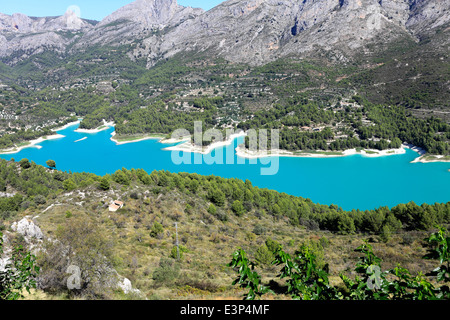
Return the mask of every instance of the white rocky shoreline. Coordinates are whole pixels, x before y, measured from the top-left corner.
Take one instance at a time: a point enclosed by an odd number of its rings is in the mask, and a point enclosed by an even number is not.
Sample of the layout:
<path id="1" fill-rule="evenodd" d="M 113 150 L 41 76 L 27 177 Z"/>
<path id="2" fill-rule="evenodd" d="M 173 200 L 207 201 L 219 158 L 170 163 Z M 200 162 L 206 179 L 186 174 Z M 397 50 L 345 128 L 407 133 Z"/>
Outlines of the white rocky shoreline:
<path id="1" fill-rule="evenodd" d="M 410 163 L 450 162 L 443 156 L 436 155 L 429 159 L 426 158 L 427 154 L 425 150 L 419 147 L 409 144 L 403 144 L 399 148 L 383 150 L 367 149 L 358 150 L 355 148 L 342 151 L 326 151 L 322 150 L 312 151 L 289 151 L 280 149 L 264 151 L 252 151 L 244 148 L 242 143 L 235 149 L 236 155 L 242 158 L 253 159 L 269 157 L 296 157 L 319 158 L 331 158 L 358 155 L 371 158 L 403 154 L 406 153 L 406 148 L 413 150 L 420 155 Z M 110 140 L 120 145 L 139 142 L 147 140 L 158 140 L 159 143 L 168 144 L 181 143 L 162 149 L 168 151 L 179 151 L 193 153 L 208 154 L 214 149 L 226 146 L 231 145 L 236 138 L 247 136 L 247 132 L 242 131 L 232 134 L 223 141 L 214 142 L 207 146 L 198 146 L 193 143 L 191 137 L 187 136 L 178 138 L 167 138 L 162 134 L 154 134 L 133 140 L 126 140 L 120 141 L 116 138 L 116 131 L 111 133 Z M 12 154 L 20 152 L 24 148 L 32 147 L 41 148 L 38 144 L 46 140 L 58 139 L 66 137 L 56 133 L 55 135 L 44 137 L 30 141 L 29 144 L 4 150 L 0 150 L 0 154 Z M 95 129 L 76 129 L 75 132 L 94 134 L 115 126 L 114 122 L 107 122 L 103 119 L 103 125 Z M 69 123 L 62 127 L 51 130 L 56 132 L 76 124 L 80 123 L 81 119 L 77 121 Z"/>

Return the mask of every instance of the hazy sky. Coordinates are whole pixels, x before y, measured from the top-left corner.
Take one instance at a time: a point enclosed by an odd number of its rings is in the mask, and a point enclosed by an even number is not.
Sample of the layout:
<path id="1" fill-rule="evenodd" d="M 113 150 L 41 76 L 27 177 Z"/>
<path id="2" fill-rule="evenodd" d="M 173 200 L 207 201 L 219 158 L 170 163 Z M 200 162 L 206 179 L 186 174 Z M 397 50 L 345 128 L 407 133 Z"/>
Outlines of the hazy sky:
<path id="1" fill-rule="evenodd" d="M 121 7 L 129 3 L 133 2 L 133 0 L 0 0 L 0 13 L 8 14 L 21 13 L 31 16 L 41 17 L 44 16 L 59 16 L 64 14 L 70 6 L 83 18 L 88 19 L 100 20 Z M 220 3 L 224 0 L 178 0 L 179 4 L 184 6 L 199 7 L 208 10 Z"/>

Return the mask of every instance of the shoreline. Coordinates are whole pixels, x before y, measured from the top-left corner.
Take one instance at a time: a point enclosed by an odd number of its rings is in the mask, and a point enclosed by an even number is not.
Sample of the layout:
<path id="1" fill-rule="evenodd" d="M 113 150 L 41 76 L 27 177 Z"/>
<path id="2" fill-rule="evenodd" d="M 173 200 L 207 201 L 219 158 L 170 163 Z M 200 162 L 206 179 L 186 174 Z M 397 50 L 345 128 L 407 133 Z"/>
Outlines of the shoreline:
<path id="1" fill-rule="evenodd" d="M 343 157 L 355 155 L 360 155 L 371 158 L 402 154 L 406 153 L 404 148 L 381 150 L 363 149 L 359 151 L 355 148 L 342 151 L 298 151 L 296 152 L 278 149 L 271 153 L 259 151 L 254 152 L 247 150 L 240 145 L 236 149 L 236 154 L 240 157 L 250 159 L 269 157 L 292 157 L 315 158 L 330 158 Z"/>
<path id="2" fill-rule="evenodd" d="M 48 140 L 54 140 L 63 138 L 66 136 L 59 134 L 54 134 L 54 135 L 43 137 L 29 141 L 28 140 L 29 143 L 23 146 L 17 147 L 13 147 L 8 149 L 2 150 L 0 150 L 0 154 L 14 154 L 18 153 L 23 150 L 23 149 L 32 147 L 40 149 L 43 147 L 38 145 L 38 144 Z"/>
<path id="3" fill-rule="evenodd" d="M 238 157 L 249 159 L 253 159 L 271 157 L 292 157 L 315 158 L 332 158 L 359 155 L 369 158 L 405 154 L 407 148 L 419 154 L 420 155 L 409 163 L 434 163 L 439 162 L 450 163 L 450 157 L 441 155 L 427 155 L 426 151 L 419 147 L 409 144 L 402 144 L 400 148 L 396 149 L 377 150 L 371 149 L 349 149 L 342 151 L 325 151 L 321 150 L 313 151 L 290 151 L 278 149 L 273 151 L 255 151 L 246 150 L 241 143 L 235 148 L 235 152 Z M 191 136 L 181 137 L 177 139 L 167 138 L 167 135 L 161 134 L 144 135 L 135 139 L 120 141 L 114 138 L 117 135 L 115 131 L 111 133 L 110 140 L 120 145 L 148 140 L 158 140 L 159 143 L 166 144 L 181 143 L 177 145 L 164 148 L 161 150 L 170 151 L 179 151 L 192 153 L 207 154 L 217 148 L 228 146 L 238 137 L 247 136 L 246 132 L 242 131 L 230 135 L 227 140 L 223 141 L 215 142 L 207 146 L 195 146 L 191 141 Z M 14 154 L 19 152 L 26 148 L 33 147 L 40 149 L 41 148 L 38 144 L 44 141 L 63 138 L 66 136 L 59 134 L 55 134 L 50 136 L 44 137 L 29 141 L 26 145 L 0 150 L 0 154 Z M 115 126 L 114 122 L 107 122 L 103 120 L 103 125 L 95 129 L 76 129 L 74 132 L 94 134 Z M 62 127 L 53 129 L 54 132 L 63 130 L 71 126 L 78 124 L 82 121 L 80 120 L 74 122 L 68 123 Z M 78 142 L 86 139 L 86 137 L 74 142 Z"/>
<path id="4" fill-rule="evenodd" d="M 78 128 L 75 130 L 73 131 L 80 133 L 84 133 L 93 134 L 106 130 L 111 127 L 114 127 L 114 122 L 106 122 L 104 119 L 103 121 L 103 125 L 100 126 L 94 129 L 82 129 Z"/>
<path id="5" fill-rule="evenodd" d="M 161 134 L 162 135 L 155 134 L 153 135 L 143 136 L 140 138 L 129 140 L 120 141 L 114 138 L 117 134 L 115 131 L 111 133 L 111 136 L 113 136 L 109 139 L 117 144 L 115 145 L 122 145 L 132 143 L 139 142 L 147 140 L 159 140 L 159 142 L 164 143 L 166 142 L 162 142 L 165 138 L 165 136 Z"/>
<path id="6" fill-rule="evenodd" d="M 405 154 L 407 148 L 419 154 L 420 155 L 409 163 L 426 163 L 439 162 L 448 163 L 450 160 L 442 159 L 446 156 L 440 155 L 427 155 L 426 151 L 419 147 L 408 144 L 402 144 L 401 148 L 395 149 L 378 150 L 370 149 L 363 149 L 359 151 L 356 149 L 349 149 L 342 151 L 332 152 L 334 151 L 319 151 L 313 152 L 301 151 L 295 152 L 279 149 L 274 151 L 274 153 L 270 153 L 258 151 L 254 152 L 247 150 L 240 145 L 235 150 L 237 155 L 242 158 L 251 159 L 270 157 L 294 157 L 317 158 L 330 158 L 350 156 L 355 155 L 359 155 L 370 158 L 381 157 L 395 155 Z M 435 157 L 432 159 L 427 159 L 427 157 Z M 340 153 L 342 154 L 335 154 Z"/>
<path id="7" fill-rule="evenodd" d="M 184 143 L 178 145 L 165 148 L 162 150 L 171 151 L 180 151 L 192 153 L 209 154 L 213 150 L 217 148 L 226 146 L 231 145 L 236 138 L 248 135 L 244 132 L 240 132 L 236 133 L 230 135 L 227 139 L 223 141 L 215 142 L 207 146 L 202 147 L 194 145 L 191 141 L 191 137 L 185 137 L 179 141 L 174 141 L 174 139 L 170 139 L 165 141 L 161 141 L 161 143 L 173 143 L 185 141 Z"/>
<path id="8" fill-rule="evenodd" d="M 52 129 L 51 130 L 55 132 L 64 130 L 71 126 L 81 123 L 81 120 L 79 120 L 77 121 L 71 122 L 64 125 L 64 126 Z"/>

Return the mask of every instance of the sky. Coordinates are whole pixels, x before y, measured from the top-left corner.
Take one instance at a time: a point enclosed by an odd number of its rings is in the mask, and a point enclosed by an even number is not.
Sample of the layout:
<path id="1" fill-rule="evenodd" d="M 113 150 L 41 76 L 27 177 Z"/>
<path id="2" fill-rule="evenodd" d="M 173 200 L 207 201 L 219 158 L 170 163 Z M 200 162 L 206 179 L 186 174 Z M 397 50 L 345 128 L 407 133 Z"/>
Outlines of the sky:
<path id="1" fill-rule="evenodd" d="M 48 16 L 59 16 L 64 14 L 69 7 L 83 19 L 101 20 L 105 17 L 126 4 L 133 2 L 133 0 L 0 0 L 0 12 L 6 14 L 10 15 L 14 13 L 22 13 L 29 16 L 41 17 Z M 201 8 L 208 10 L 224 1 L 222 0 L 178 0 L 178 4 L 186 6 Z"/>

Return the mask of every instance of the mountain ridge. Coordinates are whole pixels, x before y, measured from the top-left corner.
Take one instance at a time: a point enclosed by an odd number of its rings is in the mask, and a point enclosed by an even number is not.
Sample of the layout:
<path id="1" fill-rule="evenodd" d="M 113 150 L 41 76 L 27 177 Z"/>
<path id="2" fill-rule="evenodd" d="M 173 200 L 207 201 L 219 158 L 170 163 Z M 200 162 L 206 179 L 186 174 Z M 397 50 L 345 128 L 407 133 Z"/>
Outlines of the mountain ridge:
<path id="1" fill-rule="evenodd" d="M 273 0 L 228 0 L 207 11 L 179 5 L 176 0 L 137 0 L 117 10 L 95 25 L 68 13 L 58 18 L 31 18 L 21 14 L 9 16 L 0 14 L 0 43 L 4 49 L 0 51 L 0 57 L 7 60 L 10 55 L 22 51 L 26 53 L 6 63 L 14 64 L 44 50 L 54 50 L 59 53 L 85 50 L 94 45 L 117 45 L 130 44 L 129 56 L 134 59 L 147 57 L 147 66 L 151 67 L 159 60 L 169 58 L 180 52 L 198 51 L 220 56 L 232 62 L 260 65 L 288 56 L 310 56 L 322 50 L 327 52 L 331 61 L 347 63 L 360 53 L 370 54 L 368 46 L 383 47 L 405 38 L 418 42 L 425 37 L 430 37 L 436 29 L 449 23 L 450 4 L 444 1 L 412 0 L 384 0 L 380 1 L 364 0 L 323 0 L 315 1 L 307 0 L 300 2 L 292 0 L 279 1 Z M 79 35 L 67 37 L 53 34 L 62 29 Z M 436 45 L 444 46 L 449 43 L 445 41 Z"/>

